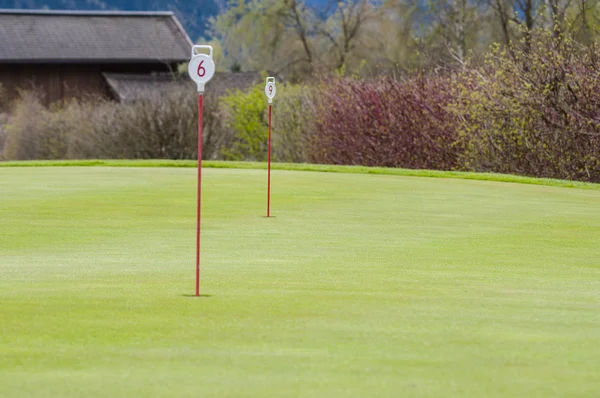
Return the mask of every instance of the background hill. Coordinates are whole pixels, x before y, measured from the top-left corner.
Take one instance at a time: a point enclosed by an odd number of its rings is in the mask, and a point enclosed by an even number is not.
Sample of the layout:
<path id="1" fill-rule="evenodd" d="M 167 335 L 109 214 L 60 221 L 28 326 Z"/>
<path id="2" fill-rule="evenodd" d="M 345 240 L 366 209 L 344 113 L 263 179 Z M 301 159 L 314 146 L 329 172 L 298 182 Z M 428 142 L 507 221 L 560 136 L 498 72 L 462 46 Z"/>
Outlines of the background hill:
<path id="1" fill-rule="evenodd" d="M 40 9 L 63 10 L 116 10 L 139 11 L 146 11 L 169 10 L 175 12 L 180 20 L 184 25 L 190 37 L 194 40 L 203 35 L 208 18 L 217 14 L 226 5 L 226 0 L 0 0 L 0 8 L 14 9 Z"/>

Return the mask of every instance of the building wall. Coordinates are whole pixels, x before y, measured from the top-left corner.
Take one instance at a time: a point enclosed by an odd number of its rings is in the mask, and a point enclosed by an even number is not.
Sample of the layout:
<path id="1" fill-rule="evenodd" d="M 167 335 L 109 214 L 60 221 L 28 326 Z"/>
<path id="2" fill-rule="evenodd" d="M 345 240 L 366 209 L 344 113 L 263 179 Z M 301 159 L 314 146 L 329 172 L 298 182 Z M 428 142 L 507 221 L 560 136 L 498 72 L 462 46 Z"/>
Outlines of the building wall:
<path id="1" fill-rule="evenodd" d="M 32 90 L 38 93 L 43 103 L 47 106 L 56 102 L 75 98 L 84 99 L 92 97 L 113 98 L 113 94 L 103 76 L 102 72 L 115 73 L 140 73 L 163 72 L 169 71 L 169 65 L 157 63 L 155 64 L 107 64 L 103 65 L 85 64 L 81 65 L 63 64 L 0 64 L 0 84 L 3 89 L 3 94 L 0 100 L 0 111 L 7 108 L 12 100 L 18 97 L 19 90 Z"/>

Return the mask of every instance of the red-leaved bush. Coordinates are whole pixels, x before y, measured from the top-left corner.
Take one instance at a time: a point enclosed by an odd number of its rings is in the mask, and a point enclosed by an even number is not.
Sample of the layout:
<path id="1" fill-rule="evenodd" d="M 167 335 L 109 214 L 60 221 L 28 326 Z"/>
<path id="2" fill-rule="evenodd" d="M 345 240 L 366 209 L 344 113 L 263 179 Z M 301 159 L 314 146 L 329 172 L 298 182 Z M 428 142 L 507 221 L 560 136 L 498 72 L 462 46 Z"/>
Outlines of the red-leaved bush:
<path id="1" fill-rule="evenodd" d="M 368 82 L 349 78 L 335 78 L 323 82 L 316 109 L 316 133 L 312 142 L 312 161 L 318 163 L 450 170 L 456 167 L 458 155 L 453 145 L 457 138 L 456 119 L 448 110 L 448 104 L 456 97 L 451 79 L 434 75 L 416 77 L 409 80 L 397 81 L 391 78 L 379 78 Z"/>

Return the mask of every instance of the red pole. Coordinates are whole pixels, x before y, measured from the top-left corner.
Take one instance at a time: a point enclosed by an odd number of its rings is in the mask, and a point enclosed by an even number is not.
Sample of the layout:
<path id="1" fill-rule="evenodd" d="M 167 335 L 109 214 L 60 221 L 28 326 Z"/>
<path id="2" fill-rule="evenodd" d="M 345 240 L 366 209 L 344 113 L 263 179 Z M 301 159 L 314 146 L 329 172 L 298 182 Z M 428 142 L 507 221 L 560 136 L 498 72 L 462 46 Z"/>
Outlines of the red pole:
<path id="1" fill-rule="evenodd" d="M 268 107 L 268 187 L 267 210 L 267 217 L 270 217 L 270 201 L 271 179 L 271 134 L 272 112 L 272 104 L 269 104 Z"/>
<path id="2" fill-rule="evenodd" d="M 199 92 L 198 103 L 198 172 L 197 195 L 197 216 L 196 251 L 196 296 L 200 296 L 200 236 L 201 214 L 201 180 L 202 158 L 202 145 L 203 141 L 202 136 L 202 130 L 203 98 L 203 94 Z"/>

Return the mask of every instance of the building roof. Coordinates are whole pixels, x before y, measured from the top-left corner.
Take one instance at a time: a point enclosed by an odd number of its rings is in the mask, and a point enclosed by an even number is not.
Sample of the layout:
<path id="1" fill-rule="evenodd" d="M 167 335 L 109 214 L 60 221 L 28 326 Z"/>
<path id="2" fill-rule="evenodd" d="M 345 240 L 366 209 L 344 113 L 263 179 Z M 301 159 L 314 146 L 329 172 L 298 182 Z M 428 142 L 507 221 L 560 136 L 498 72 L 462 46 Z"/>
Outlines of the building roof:
<path id="1" fill-rule="evenodd" d="M 172 12 L 105 12 L 0 10 L 0 63 L 110 63 L 133 62 L 139 63 L 154 62 L 183 62 L 189 60 L 192 42 Z"/>
<path id="2" fill-rule="evenodd" d="M 120 102 L 125 102 L 143 99 L 151 99 L 178 88 L 184 87 L 186 82 L 181 79 L 177 79 L 171 74 L 166 73 L 162 74 L 126 74 L 104 73 L 103 75 L 109 86 Z"/>
<path id="3" fill-rule="evenodd" d="M 121 102 L 125 102 L 143 99 L 151 99 L 164 93 L 184 87 L 188 87 L 192 93 L 196 88 L 196 84 L 186 76 L 178 76 L 170 74 L 119 74 L 105 73 L 104 77 L 112 90 Z M 262 76 L 256 72 L 242 72 L 238 73 L 226 72 L 216 72 L 213 78 L 206 86 L 206 94 L 211 95 L 222 96 L 227 94 L 228 90 L 237 90 L 245 91 L 253 86 L 262 82 Z"/>
<path id="4" fill-rule="evenodd" d="M 212 79 L 206 84 L 206 92 L 213 92 L 219 96 L 226 95 L 230 91 L 241 90 L 243 93 L 255 85 L 265 81 L 259 72 L 216 72 Z"/>

